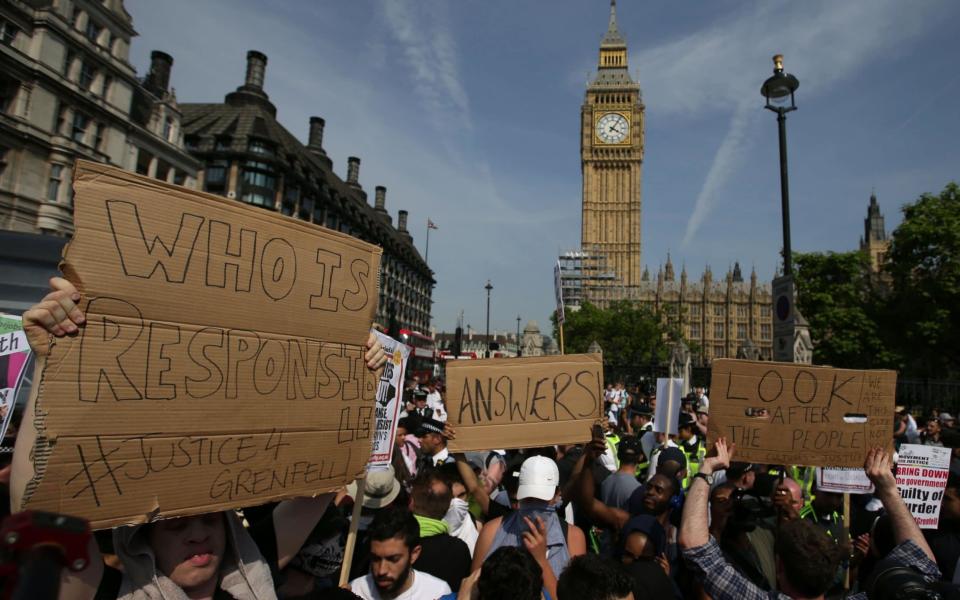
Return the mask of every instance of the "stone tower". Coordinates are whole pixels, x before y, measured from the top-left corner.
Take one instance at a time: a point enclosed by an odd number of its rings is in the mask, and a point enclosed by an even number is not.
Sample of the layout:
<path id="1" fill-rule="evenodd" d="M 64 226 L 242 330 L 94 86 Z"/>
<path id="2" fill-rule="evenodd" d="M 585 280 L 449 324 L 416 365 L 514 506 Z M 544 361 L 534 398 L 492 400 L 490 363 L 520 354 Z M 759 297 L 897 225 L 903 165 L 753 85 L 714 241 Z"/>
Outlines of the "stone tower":
<path id="1" fill-rule="evenodd" d="M 610 301 L 630 296 L 641 281 L 641 174 L 644 144 L 644 107 L 639 84 L 632 79 L 628 71 L 626 41 L 618 30 L 615 0 L 611 0 L 609 27 L 601 42 L 597 73 L 588 87 L 581 110 L 582 232 L 581 243 L 583 251 L 602 256 L 607 268 L 614 274 L 586 299 L 603 307 Z"/>
<path id="2" fill-rule="evenodd" d="M 870 268 L 872 273 L 878 273 L 883 263 L 885 255 L 889 249 L 890 241 L 886 235 L 884 218 L 880 210 L 877 199 L 875 194 L 871 194 L 867 217 L 864 222 L 864 236 L 860 241 L 860 250 L 868 253 L 870 258 Z"/>

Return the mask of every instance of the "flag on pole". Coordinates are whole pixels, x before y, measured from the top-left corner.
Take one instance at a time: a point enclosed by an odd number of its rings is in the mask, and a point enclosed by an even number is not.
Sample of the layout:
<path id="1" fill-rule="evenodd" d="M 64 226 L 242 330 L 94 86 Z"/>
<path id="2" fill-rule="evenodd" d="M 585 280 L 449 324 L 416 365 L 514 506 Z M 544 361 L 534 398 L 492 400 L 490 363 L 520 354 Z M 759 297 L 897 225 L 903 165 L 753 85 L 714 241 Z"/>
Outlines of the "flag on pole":
<path id="1" fill-rule="evenodd" d="M 432 229 L 437 230 L 438 228 L 431 219 L 428 218 L 428 229 Z"/>

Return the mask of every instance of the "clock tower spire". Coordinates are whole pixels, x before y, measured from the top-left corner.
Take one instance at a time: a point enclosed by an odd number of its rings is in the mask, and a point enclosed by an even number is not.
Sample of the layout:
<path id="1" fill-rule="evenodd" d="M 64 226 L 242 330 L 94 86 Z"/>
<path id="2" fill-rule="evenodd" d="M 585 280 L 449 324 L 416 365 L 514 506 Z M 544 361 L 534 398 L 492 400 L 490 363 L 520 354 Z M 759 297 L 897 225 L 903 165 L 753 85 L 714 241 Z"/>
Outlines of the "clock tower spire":
<path id="1" fill-rule="evenodd" d="M 582 218 L 582 250 L 595 256 L 597 264 L 603 264 L 608 272 L 593 285 L 586 299 L 599 306 L 605 306 L 611 301 L 633 297 L 641 281 L 641 183 L 644 146 L 644 108 L 639 84 L 632 79 L 628 70 L 627 44 L 617 22 L 616 0 L 611 0 L 609 24 L 600 44 L 597 72 L 587 89 L 581 111 Z"/>

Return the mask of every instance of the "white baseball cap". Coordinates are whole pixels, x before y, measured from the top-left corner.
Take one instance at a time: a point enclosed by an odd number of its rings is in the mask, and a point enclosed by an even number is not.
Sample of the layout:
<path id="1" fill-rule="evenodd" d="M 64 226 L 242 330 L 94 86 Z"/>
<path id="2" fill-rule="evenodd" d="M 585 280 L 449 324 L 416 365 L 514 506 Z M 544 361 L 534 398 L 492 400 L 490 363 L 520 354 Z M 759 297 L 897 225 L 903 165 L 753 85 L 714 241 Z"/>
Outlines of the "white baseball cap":
<path id="1" fill-rule="evenodd" d="M 557 465 L 552 459 L 542 456 L 532 456 L 523 462 L 520 470 L 517 500 L 532 498 L 549 501 L 555 497 L 557 488 L 559 484 L 559 473 Z"/>

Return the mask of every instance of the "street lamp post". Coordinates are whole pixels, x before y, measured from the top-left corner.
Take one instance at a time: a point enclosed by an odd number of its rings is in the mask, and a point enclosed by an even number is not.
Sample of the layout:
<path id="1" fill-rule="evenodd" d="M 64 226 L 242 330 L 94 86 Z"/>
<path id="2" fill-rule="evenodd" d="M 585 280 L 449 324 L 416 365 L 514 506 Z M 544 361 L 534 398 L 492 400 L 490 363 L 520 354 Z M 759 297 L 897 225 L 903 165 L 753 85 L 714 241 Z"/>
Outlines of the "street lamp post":
<path id="1" fill-rule="evenodd" d="M 792 258 L 790 236 L 789 205 L 789 194 L 786 139 L 786 114 L 796 109 L 794 94 L 799 86 L 799 80 L 794 76 L 783 71 L 783 56 L 779 54 L 773 57 L 774 67 L 773 75 L 762 84 L 761 92 L 766 101 L 765 108 L 776 113 L 778 125 L 783 236 L 783 251 L 784 275 L 788 277 L 792 275 Z"/>
<path id="2" fill-rule="evenodd" d="M 490 347 L 491 345 L 489 332 L 490 312 L 490 295 L 493 287 L 489 279 L 484 287 L 487 293 L 486 329 L 486 348 L 485 357 L 490 358 Z"/>
<path id="3" fill-rule="evenodd" d="M 516 319 L 517 321 L 517 333 L 516 337 L 517 349 L 517 357 L 522 356 L 522 352 L 520 338 L 520 329 L 521 317 L 519 314 Z"/>
<path id="4" fill-rule="evenodd" d="M 783 275 L 774 278 L 772 288 L 774 304 L 773 310 L 774 360 L 785 362 L 796 362 L 798 358 L 798 348 L 805 347 L 812 351 L 808 330 L 796 306 L 796 295 L 793 279 L 792 256 L 790 233 L 788 170 L 787 163 L 786 130 L 786 114 L 797 109 L 794 96 L 800 81 L 794 76 L 783 71 L 783 55 L 778 54 L 773 57 L 774 66 L 773 75 L 762 84 L 761 93 L 765 99 L 765 108 L 777 114 L 779 146 L 783 238 Z M 810 362 L 809 352 L 801 352 L 801 361 Z"/>

